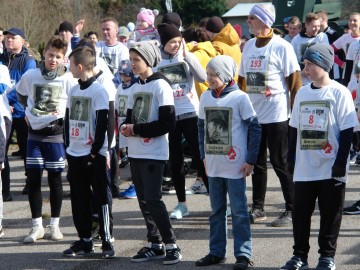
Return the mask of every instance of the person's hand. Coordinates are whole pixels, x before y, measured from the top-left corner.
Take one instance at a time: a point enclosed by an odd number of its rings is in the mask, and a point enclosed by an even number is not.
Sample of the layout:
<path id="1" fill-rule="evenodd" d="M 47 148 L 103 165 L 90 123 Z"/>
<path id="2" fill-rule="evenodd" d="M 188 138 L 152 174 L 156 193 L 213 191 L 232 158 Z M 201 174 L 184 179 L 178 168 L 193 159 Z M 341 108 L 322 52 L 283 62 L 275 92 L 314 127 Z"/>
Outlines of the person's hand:
<path id="1" fill-rule="evenodd" d="M 126 137 L 134 136 L 135 135 L 133 130 L 133 126 L 135 125 L 132 124 L 125 124 L 121 126 L 121 134 Z"/>
<path id="2" fill-rule="evenodd" d="M 203 159 L 204 169 L 206 174 L 207 174 L 206 169 L 206 161 L 207 160 Z"/>
<path id="3" fill-rule="evenodd" d="M 187 54 L 185 40 L 183 37 L 182 41 L 183 53 L 183 57 L 185 58 Z"/>
<path id="4" fill-rule="evenodd" d="M 93 165 L 95 157 L 97 156 L 95 155 L 90 154 L 88 155 L 84 158 L 84 162 L 83 164 L 85 168 L 91 167 Z"/>
<path id="5" fill-rule="evenodd" d="M 110 170 L 111 165 L 110 164 L 110 155 L 109 151 L 107 151 L 106 156 L 106 169 L 109 170 Z"/>
<path id="6" fill-rule="evenodd" d="M 80 34 L 81 30 L 82 31 L 84 24 L 85 20 L 83 19 L 80 20 L 75 23 L 75 28 L 74 26 L 75 31 L 74 35 L 76 35 Z"/>
<path id="7" fill-rule="evenodd" d="M 346 175 L 346 168 L 341 166 L 333 165 L 332 168 L 332 178 L 336 178 L 343 177 Z"/>
<path id="8" fill-rule="evenodd" d="M 10 106 L 10 110 L 12 114 L 14 111 L 14 107 L 12 106 Z"/>
<path id="9" fill-rule="evenodd" d="M 248 176 L 252 173 L 254 166 L 255 165 L 251 165 L 245 162 L 240 168 L 240 172 L 243 173 L 244 177 L 244 178 Z"/>

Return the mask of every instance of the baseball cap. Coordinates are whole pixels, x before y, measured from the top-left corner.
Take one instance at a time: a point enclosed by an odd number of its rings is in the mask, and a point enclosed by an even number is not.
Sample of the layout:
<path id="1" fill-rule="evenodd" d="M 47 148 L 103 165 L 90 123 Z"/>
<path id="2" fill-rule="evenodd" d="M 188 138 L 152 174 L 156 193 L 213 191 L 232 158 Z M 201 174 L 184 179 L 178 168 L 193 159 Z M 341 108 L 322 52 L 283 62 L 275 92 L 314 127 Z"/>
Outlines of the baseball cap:
<path id="1" fill-rule="evenodd" d="M 21 29 L 17 28 L 11 28 L 8 30 L 3 32 L 4 35 L 10 34 L 14 35 L 18 35 L 22 37 L 24 39 L 25 39 L 25 35 L 23 31 Z"/>

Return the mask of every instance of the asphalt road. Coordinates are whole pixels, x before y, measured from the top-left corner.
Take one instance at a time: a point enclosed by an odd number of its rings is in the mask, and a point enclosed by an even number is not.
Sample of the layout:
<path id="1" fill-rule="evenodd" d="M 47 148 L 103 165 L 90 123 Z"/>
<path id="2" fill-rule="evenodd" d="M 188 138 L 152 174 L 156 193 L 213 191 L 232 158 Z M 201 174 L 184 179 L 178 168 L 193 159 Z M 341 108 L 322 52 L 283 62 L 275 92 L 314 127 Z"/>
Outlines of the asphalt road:
<path id="1" fill-rule="evenodd" d="M 208 253 L 208 240 L 209 232 L 208 217 L 210 213 L 209 197 L 205 195 L 188 195 L 187 199 L 190 212 L 190 216 L 173 222 L 179 246 L 182 250 L 183 259 L 181 263 L 171 266 L 164 266 L 161 261 L 154 261 L 142 263 L 132 263 L 130 259 L 146 242 L 146 230 L 136 199 L 115 199 L 113 207 L 115 247 L 117 258 L 112 260 L 101 259 L 101 252 L 98 247 L 93 256 L 80 259 L 63 258 L 62 253 L 78 237 L 73 225 L 69 195 L 69 187 L 64 174 L 63 183 L 65 192 L 60 222 L 60 226 L 64 236 L 63 241 L 55 242 L 47 240 L 39 240 L 35 243 L 26 245 L 22 243 L 23 238 L 27 235 L 31 227 L 31 216 L 27 196 L 21 194 L 25 179 L 22 160 L 11 157 L 10 159 L 13 201 L 4 203 L 4 217 L 3 224 L 5 231 L 5 236 L 0 239 L 0 269 L 60 269 L 64 270 L 77 269 L 163 269 L 167 268 L 178 269 L 200 269 L 193 263 Z M 265 210 L 269 219 L 261 223 L 252 225 L 253 249 L 253 259 L 254 265 L 251 269 L 266 270 L 279 269 L 292 255 L 292 227 L 274 228 L 269 225 L 283 209 L 284 205 L 279 181 L 270 167 Z M 344 216 L 335 261 L 338 269 L 349 270 L 360 269 L 360 216 Z M 360 167 L 352 166 L 350 173 L 350 177 L 347 189 L 345 205 L 350 205 L 360 198 Z M 318 257 L 317 237 L 319 225 L 319 214 L 316 210 L 312 219 L 311 244 L 311 250 L 309 256 L 309 265 L 313 270 L 316 265 Z M 228 260 L 225 264 L 206 267 L 202 269 L 232 269 L 232 265 L 235 261 L 233 254 L 233 244 L 231 232 L 231 218 L 229 218 Z M 49 199 L 49 190 L 47 186 L 46 173 L 44 173 L 43 188 L 43 216 L 48 217 L 50 212 Z M 164 200 L 169 212 L 176 204 L 176 195 L 165 195 Z M 125 179 L 130 175 L 127 167 L 121 171 L 121 179 Z M 251 202 L 251 181 L 249 177 L 248 182 L 248 202 Z M 187 178 L 187 186 L 191 186 L 195 179 L 193 175 Z M 128 181 L 123 181 L 121 186 L 124 190 L 128 185 Z M 44 219 L 44 226 L 49 224 L 49 219 Z"/>

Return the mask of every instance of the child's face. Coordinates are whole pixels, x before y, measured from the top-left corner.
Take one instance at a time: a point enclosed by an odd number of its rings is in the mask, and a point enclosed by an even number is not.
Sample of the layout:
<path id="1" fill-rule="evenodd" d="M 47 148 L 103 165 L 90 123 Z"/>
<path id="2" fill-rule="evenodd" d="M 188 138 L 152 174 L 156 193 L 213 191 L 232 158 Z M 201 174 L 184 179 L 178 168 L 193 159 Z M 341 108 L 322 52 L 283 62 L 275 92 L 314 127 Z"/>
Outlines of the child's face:
<path id="1" fill-rule="evenodd" d="M 209 68 L 206 69 L 207 76 L 207 80 L 210 89 L 215 90 L 221 88 L 225 85 L 224 82 L 222 82 L 218 75 L 217 75 L 213 69 Z"/>
<path id="2" fill-rule="evenodd" d="M 182 37 L 175 37 L 167 42 L 164 48 L 164 51 L 169 54 L 174 55 L 176 55 L 178 52 L 181 46 L 182 42 Z"/>
<path id="3" fill-rule="evenodd" d="M 306 34 L 308 37 L 315 36 L 319 33 L 320 29 L 320 20 L 318 19 L 316 20 L 312 20 L 311 22 L 305 23 L 306 33 Z"/>
<path id="4" fill-rule="evenodd" d="M 50 47 L 49 49 L 45 51 L 44 55 L 45 61 L 45 68 L 50 71 L 55 70 L 59 65 L 59 64 L 63 63 L 64 59 L 64 54 L 63 50 L 58 49 L 54 47 Z"/>
<path id="5" fill-rule="evenodd" d="M 300 32 L 301 28 L 301 24 L 298 24 L 290 23 L 288 28 L 289 34 L 292 37 L 294 37 Z"/>
<path id="6" fill-rule="evenodd" d="M 151 69 L 143 59 L 136 53 L 132 51 L 129 52 L 130 56 L 131 66 L 132 70 L 135 75 L 141 75 L 148 71 L 149 67 Z"/>
<path id="7" fill-rule="evenodd" d="M 124 74 L 120 74 L 120 75 L 122 82 L 126 83 L 130 82 L 132 78 L 128 76 L 127 76 Z"/>
<path id="8" fill-rule="evenodd" d="M 328 73 L 321 67 L 317 65 L 306 59 L 304 61 L 305 68 L 304 66 L 304 72 L 308 79 L 315 82 L 324 77 L 325 73 L 326 74 Z"/>
<path id="9" fill-rule="evenodd" d="M 146 21 L 142 20 L 138 20 L 137 23 L 138 29 L 143 30 L 148 28 L 149 26 L 149 25 Z"/>
<path id="10" fill-rule="evenodd" d="M 353 15 L 351 15 L 348 22 L 349 26 L 349 29 L 354 32 L 357 32 L 359 30 L 360 24 L 360 16 L 355 14 Z"/>

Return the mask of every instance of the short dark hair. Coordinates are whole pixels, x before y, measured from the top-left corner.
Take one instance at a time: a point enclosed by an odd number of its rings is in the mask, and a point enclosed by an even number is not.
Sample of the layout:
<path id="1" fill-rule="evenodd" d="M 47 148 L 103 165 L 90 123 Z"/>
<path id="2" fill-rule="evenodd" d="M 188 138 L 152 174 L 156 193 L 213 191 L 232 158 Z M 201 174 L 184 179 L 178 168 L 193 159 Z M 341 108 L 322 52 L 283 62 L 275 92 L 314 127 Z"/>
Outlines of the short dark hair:
<path id="1" fill-rule="evenodd" d="M 57 35 L 56 35 L 51 38 L 50 39 L 47 43 L 45 47 L 44 52 L 45 52 L 52 47 L 53 47 L 62 51 L 65 56 L 68 47 L 68 43 L 61 37 Z"/>
<path id="2" fill-rule="evenodd" d="M 79 65 L 80 64 L 84 66 L 86 70 L 92 70 L 95 66 L 96 53 L 90 48 L 85 46 L 83 47 L 78 47 L 74 50 L 73 50 L 69 56 L 69 59 L 72 58 L 71 61 L 74 61 L 75 65 Z"/>
<path id="3" fill-rule="evenodd" d="M 98 39 L 98 33 L 94 31 L 91 31 L 87 32 L 84 36 L 84 38 L 88 38 L 92 35 L 95 35 Z"/>
<path id="4" fill-rule="evenodd" d="M 111 17 L 108 17 L 104 18 L 101 22 L 101 24 L 104 23 L 111 21 L 112 22 L 115 24 L 116 24 L 117 28 L 119 25 L 119 23 L 115 18 Z"/>
<path id="5" fill-rule="evenodd" d="M 201 42 L 210 41 L 210 37 L 204 32 L 206 31 L 202 31 L 198 28 L 192 27 L 188 27 L 190 28 L 186 28 L 182 34 L 186 42 L 196 41 L 197 42 Z"/>

